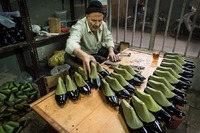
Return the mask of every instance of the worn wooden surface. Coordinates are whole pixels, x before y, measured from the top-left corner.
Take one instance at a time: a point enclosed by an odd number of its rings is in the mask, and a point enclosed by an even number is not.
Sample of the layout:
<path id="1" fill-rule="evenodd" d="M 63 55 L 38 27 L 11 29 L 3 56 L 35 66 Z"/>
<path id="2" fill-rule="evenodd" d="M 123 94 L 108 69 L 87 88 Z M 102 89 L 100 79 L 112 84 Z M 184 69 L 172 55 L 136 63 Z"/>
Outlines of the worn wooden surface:
<path id="1" fill-rule="evenodd" d="M 63 133 L 68 132 L 72 133 L 79 132 L 84 133 L 105 132 L 109 133 L 110 132 L 123 133 L 128 132 L 125 123 L 118 110 L 113 108 L 107 104 L 105 99 L 100 90 L 92 89 L 91 94 L 87 96 L 81 94 L 81 98 L 77 102 L 73 102 L 68 99 L 66 104 L 62 107 L 58 106 L 55 100 L 55 91 L 49 93 L 45 96 L 39 99 L 31 104 L 32 109 L 36 112 L 49 123 L 59 132 Z M 122 61 L 118 62 L 124 64 L 144 66 L 146 68 L 142 70 L 142 73 L 146 78 L 153 73 L 153 72 L 160 63 L 163 58 L 159 58 L 159 60 L 153 60 L 152 55 L 148 53 L 130 50 L 125 50 L 124 53 L 131 53 L 131 57 L 122 56 Z M 136 87 L 139 91 L 143 91 L 145 88 L 147 79 L 146 79 L 140 87 Z M 103 67 L 112 71 L 108 66 L 102 64 Z"/>

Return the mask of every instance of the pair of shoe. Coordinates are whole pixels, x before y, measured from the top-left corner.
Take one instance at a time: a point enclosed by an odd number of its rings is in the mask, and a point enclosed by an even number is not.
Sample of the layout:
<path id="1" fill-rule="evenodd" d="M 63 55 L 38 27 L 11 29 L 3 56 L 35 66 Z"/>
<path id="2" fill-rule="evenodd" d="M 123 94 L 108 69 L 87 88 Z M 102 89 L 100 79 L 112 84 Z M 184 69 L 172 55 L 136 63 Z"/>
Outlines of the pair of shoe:
<path id="1" fill-rule="evenodd" d="M 117 79 L 110 76 L 106 76 L 105 79 L 109 85 L 110 87 L 119 98 L 123 98 L 128 99 L 132 96 L 131 95 L 128 90 L 127 90 L 119 83 Z"/>
<path id="2" fill-rule="evenodd" d="M 182 106 L 187 103 L 184 99 L 174 93 L 168 89 L 166 85 L 163 83 L 152 80 L 148 80 L 147 84 L 154 89 L 161 91 L 166 97 L 169 101 L 176 105 L 178 105 Z"/>
<path id="3" fill-rule="evenodd" d="M 143 133 L 150 132 L 155 132 L 159 133 L 163 132 L 163 129 L 162 129 L 160 124 L 156 119 L 152 113 L 148 110 L 144 102 L 143 102 L 138 98 L 136 96 L 132 96 L 130 105 L 127 101 L 126 101 L 123 99 L 120 105 L 120 111 L 125 122 L 130 132 L 145 132 Z"/>
<path id="4" fill-rule="evenodd" d="M 171 119 L 171 117 L 169 113 L 164 110 L 161 106 L 157 104 L 151 96 L 151 95 L 144 92 L 140 92 L 136 90 L 136 96 L 143 102 L 144 102 L 148 110 L 155 116 L 158 121 L 162 121 L 166 123 L 170 123 Z"/>
<path id="5" fill-rule="evenodd" d="M 167 80 L 163 77 L 156 76 L 154 75 L 150 75 L 148 79 L 149 80 L 157 81 L 158 82 L 166 84 L 165 85 L 168 89 L 176 94 L 184 99 L 186 96 L 186 94 L 182 91 L 176 88 L 169 83 L 168 80 Z"/>
<path id="6" fill-rule="evenodd" d="M 101 78 L 101 79 L 107 77 L 105 76 L 110 75 L 110 72 L 104 68 L 97 62 L 96 65 L 97 71 L 99 74 Z"/>
<path id="7" fill-rule="evenodd" d="M 105 96 L 107 103 L 114 107 L 119 106 L 119 99 L 118 98 L 110 87 L 108 82 L 104 79 L 100 80 L 102 81 L 101 84 L 101 91 L 102 91 L 104 96 Z"/>
<path id="8" fill-rule="evenodd" d="M 112 77 L 117 79 L 117 80 L 121 85 L 121 86 L 127 90 L 128 90 L 128 91 L 130 94 L 135 93 L 136 88 L 128 82 L 126 81 L 122 75 L 117 73 L 111 72 L 110 75 Z"/>
<path id="9" fill-rule="evenodd" d="M 164 56 L 164 58 L 173 59 L 174 59 L 179 62 L 179 63 L 185 67 L 193 69 L 191 68 L 195 68 L 195 66 L 193 62 L 186 60 L 181 56 L 179 54 L 175 53 L 165 53 Z"/>
<path id="10" fill-rule="evenodd" d="M 80 75 L 81 73 L 81 75 L 86 83 L 92 88 L 92 87 L 95 88 L 100 88 L 101 84 L 101 82 L 99 74 L 98 75 L 96 64 L 94 62 L 90 62 L 91 71 L 90 74 L 86 74 L 83 69 L 82 67 L 78 67 L 78 70 L 77 70 Z"/>
<path id="11" fill-rule="evenodd" d="M 158 70 L 163 71 L 167 71 L 171 73 L 173 76 L 179 80 L 180 80 L 189 84 L 193 83 L 187 78 L 183 76 L 181 76 L 175 72 L 172 68 L 168 67 L 159 66 L 155 69 Z"/>
<path id="12" fill-rule="evenodd" d="M 161 66 L 165 67 L 169 67 L 173 69 L 176 73 L 187 78 L 192 78 L 194 76 L 193 72 L 185 70 L 177 65 L 178 64 L 166 62 L 163 61 L 161 64 Z"/>
<path id="13" fill-rule="evenodd" d="M 117 67 L 114 68 L 114 72 L 115 72 L 122 75 L 126 81 L 130 83 L 131 85 L 135 86 L 139 86 L 143 83 L 142 82 L 138 77 L 135 77 L 132 75 L 125 69 Z"/>
<path id="14" fill-rule="evenodd" d="M 168 100 L 166 97 L 161 91 L 157 90 L 154 89 L 148 86 L 145 88 L 145 92 L 146 92 L 151 95 L 151 96 L 154 100 L 156 103 L 157 103 L 166 111 L 172 116 L 174 115 L 179 118 L 183 118 L 185 115 L 182 111 L 177 108 L 170 102 Z"/>
<path id="15" fill-rule="evenodd" d="M 137 72 L 133 69 L 134 68 L 129 65 L 127 65 L 119 64 L 118 68 L 119 67 L 123 69 L 126 69 L 132 76 L 137 77 L 140 81 L 144 81 L 146 78 L 140 73 Z"/>
<path id="16" fill-rule="evenodd" d="M 91 87 L 97 88 L 100 88 L 101 84 L 100 76 L 99 75 L 97 71 L 96 64 L 94 62 L 90 62 L 90 66 L 91 70 L 90 74 L 88 74 L 89 76 L 88 80 L 89 78 L 91 85 Z"/>
<path id="17" fill-rule="evenodd" d="M 189 89 L 191 86 L 191 84 L 187 82 L 185 82 L 181 80 L 178 79 L 172 75 L 169 71 L 165 71 L 155 70 L 153 73 L 153 75 L 160 76 L 158 77 L 163 77 L 167 80 L 168 80 L 170 84 L 171 84 L 177 88 L 182 89 Z"/>
<path id="18" fill-rule="evenodd" d="M 84 94 L 88 94 L 87 95 L 91 93 L 91 90 L 89 86 L 84 80 L 81 75 L 77 72 L 76 71 L 74 75 L 75 81 L 75 83 L 68 74 L 67 76 L 66 74 L 65 83 L 64 82 L 61 77 L 58 78 L 58 82 L 57 87 L 55 93 L 55 98 L 58 104 L 59 105 L 61 106 L 65 104 L 67 100 L 67 97 L 70 97 L 68 98 L 74 101 L 78 100 L 80 93 L 79 95 L 79 91 Z"/>

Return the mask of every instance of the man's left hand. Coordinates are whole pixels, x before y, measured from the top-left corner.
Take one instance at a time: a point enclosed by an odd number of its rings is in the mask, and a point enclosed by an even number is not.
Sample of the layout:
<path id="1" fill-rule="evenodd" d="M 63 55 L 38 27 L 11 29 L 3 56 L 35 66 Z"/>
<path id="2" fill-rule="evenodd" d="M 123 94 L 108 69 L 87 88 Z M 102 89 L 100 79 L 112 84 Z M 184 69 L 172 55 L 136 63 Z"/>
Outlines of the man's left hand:
<path id="1" fill-rule="evenodd" d="M 113 52 L 114 53 L 110 53 L 108 56 L 108 59 L 111 61 L 115 62 L 119 60 L 120 59 L 119 56 L 120 55 L 118 55 Z"/>

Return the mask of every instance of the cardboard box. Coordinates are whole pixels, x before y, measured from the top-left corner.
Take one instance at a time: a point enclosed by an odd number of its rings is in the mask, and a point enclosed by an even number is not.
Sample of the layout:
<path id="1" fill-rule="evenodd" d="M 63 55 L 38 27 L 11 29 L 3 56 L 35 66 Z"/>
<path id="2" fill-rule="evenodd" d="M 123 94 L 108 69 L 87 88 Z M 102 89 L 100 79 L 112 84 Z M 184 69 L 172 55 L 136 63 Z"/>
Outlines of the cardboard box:
<path id="1" fill-rule="evenodd" d="M 65 81 L 65 78 L 68 73 L 69 72 L 63 71 L 65 72 L 62 72 L 58 74 L 50 76 L 46 76 L 44 77 L 44 81 L 46 88 L 47 93 L 49 93 L 51 90 L 52 89 L 56 88 L 59 76 L 60 77 L 64 80 L 62 81 Z"/>

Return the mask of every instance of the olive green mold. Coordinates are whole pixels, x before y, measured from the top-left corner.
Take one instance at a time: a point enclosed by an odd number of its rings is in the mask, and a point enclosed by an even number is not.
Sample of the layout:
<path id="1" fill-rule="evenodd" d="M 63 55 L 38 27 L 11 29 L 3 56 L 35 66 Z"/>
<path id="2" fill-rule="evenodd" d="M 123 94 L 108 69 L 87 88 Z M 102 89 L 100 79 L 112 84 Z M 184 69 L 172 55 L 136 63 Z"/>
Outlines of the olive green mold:
<path id="1" fill-rule="evenodd" d="M 104 78 L 103 80 L 102 78 L 102 89 L 105 96 L 114 96 L 115 94 L 111 89 L 109 85 Z"/>
<path id="2" fill-rule="evenodd" d="M 135 110 L 137 113 L 139 117 L 142 121 L 147 123 L 155 121 L 155 118 L 153 114 L 149 112 L 144 102 L 143 102 L 138 98 L 136 96 L 132 96 L 131 101 L 133 105 Z"/>
<path id="3" fill-rule="evenodd" d="M 88 80 L 88 77 L 85 73 L 84 69 L 82 67 L 78 67 L 78 70 L 77 70 L 80 75 L 81 75 L 84 80 Z"/>
<path id="4" fill-rule="evenodd" d="M 130 80 L 134 78 L 133 75 L 131 75 L 126 69 L 118 68 L 120 67 L 115 67 L 114 69 L 117 73 L 122 75 L 126 80 Z"/>
<path id="5" fill-rule="evenodd" d="M 118 73 L 111 72 L 110 76 L 117 79 L 119 83 L 123 86 L 127 86 L 129 84 L 124 78 L 121 74 L 116 74 Z"/>
<path id="6" fill-rule="evenodd" d="M 95 79 L 99 78 L 97 70 L 96 65 L 94 62 L 89 63 L 92 65 L 90 65 L 91 69 L 91 74 L 90 72 L 89 76 L 91 79 Z"/>
<path id="7" fill-rule="evenodd" d="M 78 72 L 75 72 L 75 75 L 74 75 L 76 83 L 78 87 L 82 87 L 86 85 L 87 84 L 82 77 Z"/>
<path id="8" fill-rule="evenodd" d="M 65 84 L 64 83 L 61 77 L 60 78 L 59 76 L 58 81 L 55 93 L 57 95 L 65 94 L 66 92 Z"/>
<path id="9" fill-rule="evenodd" d="M 134 76 L 135 75 L 137 74 L 133 68 L 129 65 L 125 65 L 119 64 L 119 67 L 123 69 L 126 69 L 130 74 Z"/>
<path id="10" fill-rule="evenodd" d="M 146 87 L 145 90 L 148 94 L 150 94 L 153 99 L 160 105 L 164 107 L 168 107 L 172 105 L 172 103 L 168 101 L 164 94 L 160 91 L 158 90 L 156 90 L 150 87 Z"/>
<path id="11" fill-rule="evenodd" d="M 123 114 L 125 118 L 125 120 L 128 125 L 131 129 L 137 129 L 143 127 L 143 123 L 141 121 L 138 117 L 135 111 L 126 100 L 123 99 L 121 103 L 122 111 L 123 109 Z"/>
<path id="12" fill-rule="evenodd" d="M 104 71 L 104 67 L 103 69 L 102 66 L 97 62 L 96 64 L 97 72 L 101 72 Z"/>
<path id="13" fill-rule="evenodd" d="M 155 70 L 154 72 L 157 76 L 162 77 L 163 77 L 170 82 L 170 83 L 175 84 L 179 82 L 178 79 L 173 76 L 170 72 L 166 71 Z"/>
<path id="14" fill-rule="evenodd" d="M 164 59 L 165 58 L 178 60 L 177 61 L 182 65 L 186 64 L 186 61 L 184 61 L 183 57 L 182 57 L 175 55 L 165 55 Z"/>
<path id="15" fill-rule="evenodd" d="M 150 75 L 149 78 L 149 80 L 151 80 L 159 82 L 165 84 L 165 85 L 168 89 L 172 91 L 173 90 L 176 88 L 170 84 L 164 77 L 159 77 L 154 75 Z"/>
<path id="16" fill-rule="evenodd" d="M 165 85 L 165 84 L 155 81 L 151 80 L 148 80 L 148 84 L 153 88 L 162 92 L 166 97 L 166 98 L 170 98 L 174 97 L 175 94 L 168 89 Z"/>
<path id="17" fill-rule="evenodd" d="M 166 67 L 158 66 L 156 70 L 165 71 L 167 71 L 171 73 L 175 78 L 179 79 L 181 76 L 176 73 L 171 67 Z"/>
<path id="18" fill-rule="evenodd" d="M 183 69 L 174 63 L 163 62 L 160 64 L 164 67 L 168 67 L 172 68 L 175 72 L 179 74 L 179 73 L 183 73 L 185 71 Z"/>
<path id="19" fill-rule="evenodd" d="M 66 88 L 68 92 L 72 91 L 77 89 L 76 85 L 69 75 L 67 75 L 66 78 L 65 82 L 66 80 L 65 84 L 66 82 Z M 75 76 L 76 78 L 76 73 Z"/>
<path id="20" fill-rule="evenodd" d="M 108 82 L 112 89 L 116 91 L 120 91 L 124 89 L 117 80 L 117 79 L 110 76 L 106 76 L 106 81 Z"/>
<path id="21" fill-rule="evenodd" d="M 164 57 L 163 62 L 174 63 L 181 68 L 183 68 L 183 67 L 178 61 L 174 59 L 165 58 Z"/>
<path id="22" fill-rule="evenodd" d="M 144 102 L 147 108 L 152 112 L 157 112 L 161 110 L 163 108 L 157 104 L 151 96 L 152 95 L 147 94 L 143 92 L 135 91 L 137 96 L 138 96 L 140 100 Z"/>

